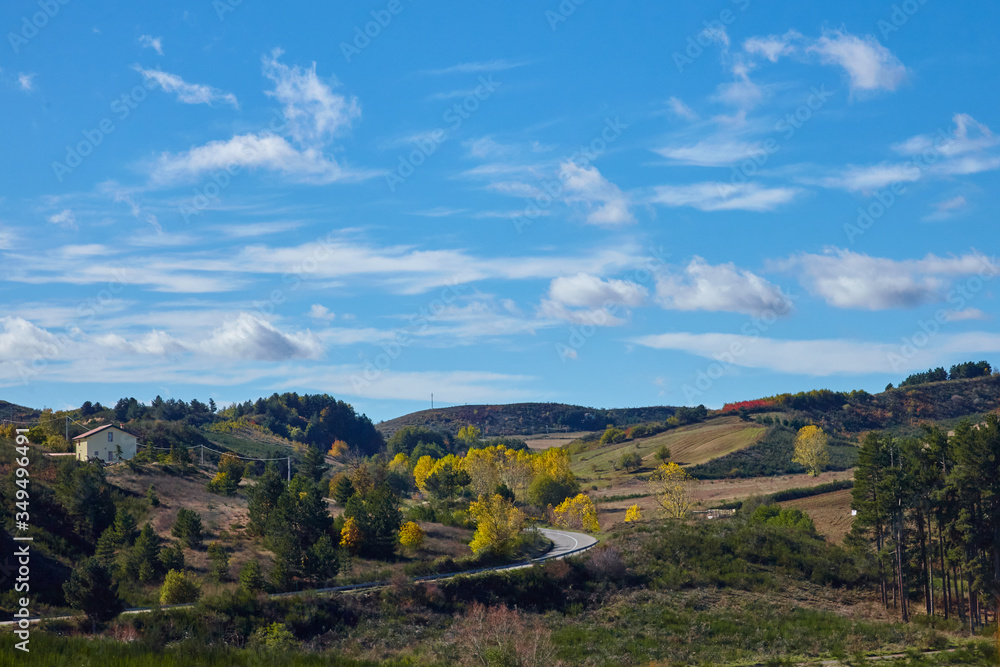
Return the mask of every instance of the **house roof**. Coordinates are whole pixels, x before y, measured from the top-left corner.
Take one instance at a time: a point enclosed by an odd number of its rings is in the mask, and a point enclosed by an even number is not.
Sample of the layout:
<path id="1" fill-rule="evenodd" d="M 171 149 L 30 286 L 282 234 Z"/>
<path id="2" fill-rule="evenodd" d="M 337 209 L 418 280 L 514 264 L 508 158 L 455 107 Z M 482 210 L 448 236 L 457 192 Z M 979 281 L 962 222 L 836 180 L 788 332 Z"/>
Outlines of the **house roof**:
<path id="1" fill-rule="evenodd" d="M 91 430 L 73 438 L 74 441 L 88 438 L 90 436 L 110 428 L 115 428 L 129 435 L 137 437 L 132 434 L 126 431 L 120 427 L 113 424 L 109 424 Z"/>

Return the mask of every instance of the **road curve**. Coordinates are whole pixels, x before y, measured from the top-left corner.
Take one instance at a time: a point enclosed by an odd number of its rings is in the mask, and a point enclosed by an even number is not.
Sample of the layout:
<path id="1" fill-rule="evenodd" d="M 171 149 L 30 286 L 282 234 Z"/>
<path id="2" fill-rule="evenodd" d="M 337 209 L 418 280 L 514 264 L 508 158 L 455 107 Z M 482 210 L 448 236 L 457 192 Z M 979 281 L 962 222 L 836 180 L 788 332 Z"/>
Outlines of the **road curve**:
<path id="1" fill-rule="evenodd" d="M 490 571 L 511 570 L 529 567 L 538 562 L 562 558 L 580 553 L 593 547 L 597 542 L 596 538 L 587 534 L 553 529 L 538 529 L 541 533 L 553 542 L 553 547 L 540 557 L 520 563 L 420 577 L 413 579 L 417 583 L 451 578 L 460 575 L 468 576 Z M 389 584 L 388 580 L 342 586 L 272 594 L 268 597 L 275 598 L 308 594 L 355 591 L 381 587 Z M 147 613 L 152 611 L 192 607 L 192 603 L 155 607 L 126 609 L 122 614 L 132 614 Z M 59 617 L 50 617 L 46 620 L 68 620 L 74 616 L 61 616 Z M 2 621 L 0 627 L 13 625 L 15 621 Z M 28 623 L 37 623 L 44 618 L 29 618 Z"/>

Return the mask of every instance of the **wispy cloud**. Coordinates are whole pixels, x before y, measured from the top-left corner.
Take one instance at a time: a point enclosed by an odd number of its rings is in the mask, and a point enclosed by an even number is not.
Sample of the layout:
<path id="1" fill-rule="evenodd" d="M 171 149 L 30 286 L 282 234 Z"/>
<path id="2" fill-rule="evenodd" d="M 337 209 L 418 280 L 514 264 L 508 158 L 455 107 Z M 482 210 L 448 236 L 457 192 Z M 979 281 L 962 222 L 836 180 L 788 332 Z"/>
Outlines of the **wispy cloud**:
<path id="1" fill-rule="evenodd" d="M 34 81 L 36 74 L 32 73 L 20 73 L 18 76 L 18 84 L 23 91 L 29 92 L 35 90 L 35 85 Z"/>
<path id="2" fill-rule="evenodd" d="M 497 59 L 488 61 L 478 61 L 461 63 L 448 67 L 437 69 L 424 70 L 419 73 L 430 76 L 436 76 L 454 74 L 468 74 L 485 73 L 503 71 L 521 67 L 528 65 L 530 61 L 515 61 L 504 59 Z"/>
<path id="3" fill-rule="evenodd" d="M 187 104 L 204 104 L 211 105 L 216 102 L 220 101 L 231 105 L 235 108 L 239 108 L 236 96 L 232 94 L 207 85 L 187 83 L 179 76 L 156 69 L 145 69 L 136 64 L 133 69 L 141 74 L 147 83 L 154 83 L 160 86 L 166 93 L 176 93 L 178 101 Z"/>
<path id="4" fill-rule="evenodd" d="M 162 37 L 153 37 L 150 35 L 141 35 L 138 39 L 139 44 L 144 48 L 149 48 L 154 50 L 159 55 L 163 55 Z"/>
<path id="5" fill-rule="evenodd" d="M 595 225 L 612 226 L 633 223 L 635 219 L 630 210 L 628 197 L 615 185 L 602 176 L 596 167 L 583 167 L 568 161 L 560 164 L 560 175 L 570 203 L 583 203 L 588 209 L 586 221 Z"/>
<path id="6" fill-rule="evenodd" d="M 761 186 L 755 183 L 735 184 L 720 182 L 705 182 L 688 185 L 668 186 L 657 186 L 650 200 L 651 203 L 672 207 L 690 207 L 705 211 L 741 210 L 760 212 L 770 211 L 790 202 L 800 193 L 799 189 L 786 187 L 770 188 Z"/>
<path id="7" fill-rule="evenodd" d="M 66 228 L 75 229 L 77 225 L 77 221 L 74 212 L 70 209 L 65 209 L 55 214 L 51 215 L 46 219 L 51 223 Z"/>

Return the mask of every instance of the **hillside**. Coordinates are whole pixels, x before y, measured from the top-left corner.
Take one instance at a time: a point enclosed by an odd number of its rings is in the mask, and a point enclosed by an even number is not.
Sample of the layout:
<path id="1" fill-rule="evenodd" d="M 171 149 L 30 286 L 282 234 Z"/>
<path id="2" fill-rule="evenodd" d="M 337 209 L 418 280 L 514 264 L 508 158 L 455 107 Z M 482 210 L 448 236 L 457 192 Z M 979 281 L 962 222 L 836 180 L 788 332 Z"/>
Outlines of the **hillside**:
<path id="1" fill-rule="evenodd" d="M 485 436 L 516 435 L 543 433 L 547 430 L 585 431 L 603 430 L 608 424 L 620 426 L 656 421 L 663 421 L 674 414 L 675 408 L 667 406 L 659 406 L 636 408 L 600 409 L 582 406 L 553 403 L 519 403 L 506 405 L 474 405 L 429 409 L 408 414 L 377 424 L 376 429 L 387 439 L 404 426 L 422 426 L 453 435 L 464 426 L 473 425 L 479 428 Z"/>
<path id="2" fill-rule="evenodd" d="M 0 422 L 5 420 L 20 421 L 37 419 L 41 414 L 39 410 L 22 406 L 2 400 L 0 400 Z"/>

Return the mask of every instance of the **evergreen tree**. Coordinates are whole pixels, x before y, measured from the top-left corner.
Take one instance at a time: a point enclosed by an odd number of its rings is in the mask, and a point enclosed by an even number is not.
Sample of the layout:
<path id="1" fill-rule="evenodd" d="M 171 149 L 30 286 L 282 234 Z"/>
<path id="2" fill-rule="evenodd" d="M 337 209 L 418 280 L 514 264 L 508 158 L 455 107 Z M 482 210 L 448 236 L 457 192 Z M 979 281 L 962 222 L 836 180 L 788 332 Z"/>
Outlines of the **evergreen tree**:
<path id="1" fill-rule="evenodd" d="M 111 620 L 123 610 L 124 606 L 117 592 L 117 587 L 108 569 L 95 558 L 88 558 L 74 568 L 69 579 L 63 586 L 66 601 L 72 607 L 82 611 L 94 622 L 105 622 Z"/>

